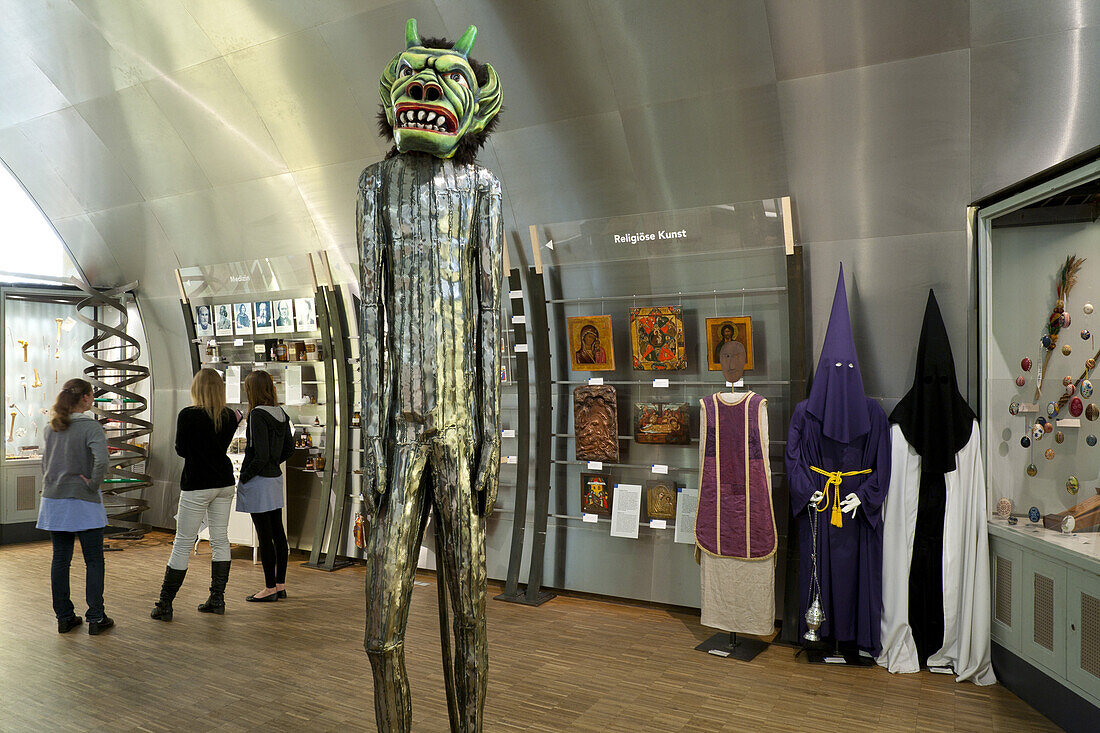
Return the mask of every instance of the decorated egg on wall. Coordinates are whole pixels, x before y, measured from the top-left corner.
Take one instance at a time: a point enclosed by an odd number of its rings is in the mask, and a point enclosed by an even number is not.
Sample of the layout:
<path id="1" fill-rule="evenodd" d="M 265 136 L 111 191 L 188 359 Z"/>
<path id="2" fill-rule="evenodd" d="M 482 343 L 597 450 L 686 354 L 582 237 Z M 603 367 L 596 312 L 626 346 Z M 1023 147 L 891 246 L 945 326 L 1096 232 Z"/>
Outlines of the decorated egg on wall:
<path id="1" fill-rule="evenodd" d="M 1091 397 L 1093 392 L 1093 386 L 1091 383 L 1091 381 L 1086 379 L 1081 381 L 1080 388 L 1080 393 L 1082 398 L 1087 399 Z"/>
<path id="2" fill-rule="evenodd" d="M 1086 437 L 1086 442 L 1088 446 L 1092 447 L 1096 446 L 1097 442 L 1097 437 L 1093 434 L 1091 434 Z"/>
<path id="3" fill-rule="evenodd" d="M 1090 302 L 1086 302 L 1083 306 L 1082 311 L 1087 315 L 1092 314 L 1094 310 L 1094 305 Z"/>
<path id="4" fill-rule="evenodd" d="M 1026 372 L 1031 370 L 1032 365 L 1032 361 L 1029 357 L 1024 357 L 1021 361 L 1021 366 L 1022 370 Z"/>
<path id="5" fill-rule="evenodd" d="M 1049 416 L 1053 416 L 1057 414 L 1058 410 L 1058 404 L 1054 401 L 1050 401 L 1047 406 L 1047 412 Z"/>
<path id="6" fill-rule="evenodd" d="M 996 515 L 1002 519 L 1006 519 L 1012 514 L 1013 506 L 1013 502 L 1008 497 L 1002 497 L 997 501 L 996 508 Z"/>
<path id="7" fill-rule="evenodd" d="M 1096 365 L 1096 360 L 1091 357 L 1086 359 L 1085 363 L 1086 369 L 1091 371 Z"/>
<path id="8" fill-rule="evenodd" d="M 1100 408 L 1094 403 L 1089 403 L 1085 410 L 1085 414 L 1086 418 L 1090 421 L 1095 421 L 1100 415 Z"/>
<path id="9" fill-rule="evenodd" d="M 1068 344 L 1064 344 L 1061 350 L 1064 356 L 1069 356 L 1072 352 L 1072 347 Z"/>
<path id="10" fill-rule="evenodd" d="M 1057 431 L 1054 436 L 1055 442 L 1059 444 L 1064 443 L 1065 436 L 1062 431 Z"/>
<path id="11" fill-rule="evenodd" d="M 1021 375 L 1016 378 L 1016 385 L 1019 387 L 1023 387 L 1026 383 L 1026 382 L 1025 378 Z"/>
<path id="12" fill-rule="evenodd" d="M 1061 316 L 1061 327 L 1069 327 L 1071 323 L 1071 316 L 1067 313 L 1063 313 Z"/>
<path id="13" fill-rule="evenodd" d="M 1029 509 L 1028 517 L 1031 522 L 1036 523 L 1040 521 L 1041 517 L 1040 510 L 1034 506 Z"/>
<path id="14" fill-rule="evenodd" d="M 1069 412 L 1072 417 L 1078 417 L 1083 413 L 1084 405 L 1080 397 L 1074 397 L 1070 400 L 1069 407 Z"/>
<path id="15" fill-rule="evenodd" d="M 1045 433 L 1050 433 L 1053 431 L 1054 427 L 1053 423 L 1049 421 L 1043 422 L 1043 426 Z"/>
<path id="16" fill-rule="evenodd" d="M 1053 348 L 1055 342 L 1050 335 L 1044 335 L 1041 339 L 1041 343 L 1043 347 L 1049 350 Z"/>
<path id="17" fill-rule="evenodd" d="M 1045 451 L 1044 455 L 1047 460 L 1053 460 L 1055 456 L 1055 452 L 1053 448 L 1049 448 Z"/>
<path id="18" fill-rule="evenodd" d="M 1087 329 L 1083 329 L 1080 334 L 1082 340 L 1088 341 L 1091 337 L 1091 332 Z"/>
<path id="19" fill-rule="evenodd" d="M 1031 446 L 1031 440 L 1026 434 L 1020 438 L 1020 443 L 1022 447 L 1027 448 Z"/>
<path id="20" fill-rule="evenodd" d="M 1043 424 L 1037 423 L 1032 426 L 1031 436 L 1035 440 L 1039 440 L 1044 436 L 1045 432 Z"/>
<path id="21" fill-rule="evenodd" d="M 1028 476 L 1033 477 L 1037 475 L 1038 471 L 1037 467 L 1034 463 L 1030 463 L 1026 468 L 1026 472 Z"/>
<path id="22" fill-rule="evenodd" d="M 1070 384 L 1065 387 L 1065 394 L 1072 396 L 1076 390 L 1075 385 Z"/>
<path id="23" fill-rule="evenodd" d="M 1014 416 L 1018 414 L 1020 409 L 1020 403 L 1017 401 L 1011 401 L 1008 408 L 1010 415 Z"/>
<path id="24" fill-rule="evenodd" d="M 1079 482 L 1077 477 L 1071 475 L 1066 482 L 1066 491 L 1072 495 L 1076 495 L 1079 490 Z"/>
<path id="25" fill-rule="evenodd" d="M 1067 386 L 1073 383 L 1073 377 L 1069 375 L 1068 375 L 1064 377 L 1063 378 L 1062 382 L 1063 386 Z"/>

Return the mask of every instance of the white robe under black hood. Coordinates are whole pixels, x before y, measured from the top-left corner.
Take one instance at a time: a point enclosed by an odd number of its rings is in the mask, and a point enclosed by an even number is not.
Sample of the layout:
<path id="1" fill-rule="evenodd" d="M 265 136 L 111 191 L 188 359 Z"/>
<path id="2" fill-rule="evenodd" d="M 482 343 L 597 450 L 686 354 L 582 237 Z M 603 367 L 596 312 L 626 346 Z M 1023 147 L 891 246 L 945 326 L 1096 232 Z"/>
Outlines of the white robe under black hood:
<path id="1" fill-rule="evenodd" d="M 922 664 L 954 669 L 958 681 L 970 680 L 981 685 L 996 683 L 990 660 L 990 579 L 986 515 L 986 496 L 977 419 L 958 390 L 950 344 L 934 294 L 930 290 L 920 340 L 913 386 L 890 416 L 892 447 L 891 481 L 885 510 L 883 574 L 882 652 L 877 661 L 892 672 L 917 672 Z"/>

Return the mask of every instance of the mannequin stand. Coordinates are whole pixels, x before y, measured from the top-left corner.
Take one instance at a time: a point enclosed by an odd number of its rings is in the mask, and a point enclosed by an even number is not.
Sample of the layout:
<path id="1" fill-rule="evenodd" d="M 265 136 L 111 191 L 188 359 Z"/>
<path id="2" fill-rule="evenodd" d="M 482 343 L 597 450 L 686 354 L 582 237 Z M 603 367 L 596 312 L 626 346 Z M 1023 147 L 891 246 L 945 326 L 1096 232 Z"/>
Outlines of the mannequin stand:
<path id="1" fill-rule="evenodd" d="M 738 638 L 735 632 L 715 634 L 694 649 L 723 657 L 737 659 L 743 661 L 751 661 L 769 646 L 769 642 L 747 638 Z"/>

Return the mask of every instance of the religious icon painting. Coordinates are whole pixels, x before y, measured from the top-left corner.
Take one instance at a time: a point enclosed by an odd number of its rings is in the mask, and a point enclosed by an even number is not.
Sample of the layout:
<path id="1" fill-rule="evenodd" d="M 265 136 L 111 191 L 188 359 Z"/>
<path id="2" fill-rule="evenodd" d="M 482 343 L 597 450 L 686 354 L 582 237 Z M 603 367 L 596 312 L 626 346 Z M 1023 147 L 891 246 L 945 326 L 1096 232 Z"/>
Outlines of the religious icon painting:
<path id="1" fill-rule="evenodd" d="M 630 319 L 633 365 L 635 370 L 653 370 L 662 371 L 687 369 L 687 363 L 683 324 L 682 306 L 665 306 L 663 307 L 631 308 Z"/>
<path id="2" fill-rule="evenodd" d="M 723 348 L 727 343 L 736 342 L 740 344 L 744 350 L 745 371 L 752 370 L 754 366 L 752 332 L 752 319 L 748 315 L 739 317 L 719 317 L 706 319 L 706 328 L 708 368 L 711 371 L 721 371 L 720 355 Z"/>
<path id="3" fill-rule="evenodd" d="M 635 403 L 634 437 L 636 442 L 647 444 L 675 444 L 680 445 L 690 443 L 690 435 L 689 422 L 690 418 L 689 405 L 685 403 L 676 404 L 666 403 Z"/>
<path id="4" fill-rule="evenodd" d="M 295 331 L 295 327 L 293 311 L 293 299 L 282 299 L 273 301 L 272 305 L 275 333 L 291 333 Z"/>
<path id="5" fill-rule="evenodd" d="M 567 323 L 571 368 L 575 371 L 610 371 L 615 369 L 612 335 L 611 316 L 604 315 L 600 316 L 587 316 L 567 317 Z"/>
<path id="6" fill-rule="evenodd" d="M 233 323 L 233 306 L 230 304 L 218 304 L 213 306 L 215 317 L 215 334 L 218 336 L 231 336 L 234 334 Z"/>
<path id="7" fill-rule="evenodd" d="M 575 447 L 575 460 L 615 463 L 619 462 L 617 403 L 617 394 L 614 387 L 586 385 L 575 388 L 573 396 Z"/>
<path id="8" fill-rule="evenodd" d="M 585 514 L 593 514 L 599 516 L 611 516 L 612 492 L 610 484 L 606 476 L 592 473 L 581 473 L 581 511 Z"/>
<path id="9" fill-rule="evenodd" d="M 235 335 L 253 335 L 253 304 L 249 302 L 247 303 L 237 303 L 232 306 L 233 311 L 233 326 Z"/>
<path id="10" fill-rule="evenodd" d="M 258 301 L 253 304 L 254 310 L 254 328 L 256 334 L 269 334 L 274 333 L 274 325 L 271 301 Z"/>
<path id="11" fill-rule="evenodd" d="M 675 519 L 676 503 L 677 494 L 673 483 L 666 480 L 652 480 L 646 482 L 646 510 L 648 519 L 670 520 Z"/>

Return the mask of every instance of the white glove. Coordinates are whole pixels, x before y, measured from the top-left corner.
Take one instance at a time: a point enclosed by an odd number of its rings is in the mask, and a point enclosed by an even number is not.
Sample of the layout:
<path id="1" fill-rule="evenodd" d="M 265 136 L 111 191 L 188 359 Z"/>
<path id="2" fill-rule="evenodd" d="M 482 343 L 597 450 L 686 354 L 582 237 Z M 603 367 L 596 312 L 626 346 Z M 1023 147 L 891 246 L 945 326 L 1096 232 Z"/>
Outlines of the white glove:
<path id="1" fill-rule="evenodd" d="M 822 491 L 816 491 L 811 495 L 809 504 L 815 507 L 820 504 L 825 495 Z"/>
<path id="2" fill-rule="evenodd" d="M 850 512 L 853 519 L 856 513 L 856 509 L 861 505 L 860 499 L 853 493 L 849 493 L 840 504 L 842 514 Z"/>

